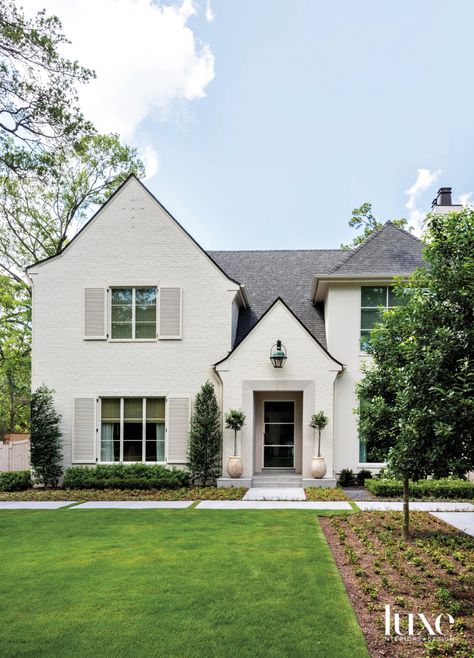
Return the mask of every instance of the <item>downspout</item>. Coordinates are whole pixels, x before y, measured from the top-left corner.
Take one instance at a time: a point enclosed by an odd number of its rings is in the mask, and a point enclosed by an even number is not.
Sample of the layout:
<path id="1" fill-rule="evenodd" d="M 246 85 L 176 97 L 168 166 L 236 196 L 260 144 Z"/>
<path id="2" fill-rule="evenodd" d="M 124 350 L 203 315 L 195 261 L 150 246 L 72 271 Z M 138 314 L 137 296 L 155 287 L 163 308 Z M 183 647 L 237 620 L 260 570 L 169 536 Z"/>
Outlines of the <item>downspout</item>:
<path id="1" fill-rule="evenodd" d="M 223 451 L 223 433 L 224 429 L 223 424 L 223 385 L 224 387 L 223 381 L 215 365 L 213 365 L 213 369 L 215 376 L 219 383 L 219 398 L 221 414 L 221 434 L 222 438 L 221 445 L 221 453 L 220 457 L 221 461 L 221 474 L 224 475 Z"/>

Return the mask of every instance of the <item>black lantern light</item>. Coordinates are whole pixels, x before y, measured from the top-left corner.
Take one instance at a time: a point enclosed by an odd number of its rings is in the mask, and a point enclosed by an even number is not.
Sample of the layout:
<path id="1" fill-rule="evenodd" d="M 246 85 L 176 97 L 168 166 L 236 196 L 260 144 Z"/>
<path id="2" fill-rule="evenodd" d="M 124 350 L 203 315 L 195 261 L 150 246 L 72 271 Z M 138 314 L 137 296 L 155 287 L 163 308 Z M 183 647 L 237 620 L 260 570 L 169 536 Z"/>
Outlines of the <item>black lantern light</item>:
<path id="1" fill-rule="evenodd" d="M 276 344 L 272 346 L 270 353 L 270 359 L 272 363 L 275 368 L 282 368 L 287 358 L 286 348 L 282 344 L 281 340 L 277 340 Z"/>

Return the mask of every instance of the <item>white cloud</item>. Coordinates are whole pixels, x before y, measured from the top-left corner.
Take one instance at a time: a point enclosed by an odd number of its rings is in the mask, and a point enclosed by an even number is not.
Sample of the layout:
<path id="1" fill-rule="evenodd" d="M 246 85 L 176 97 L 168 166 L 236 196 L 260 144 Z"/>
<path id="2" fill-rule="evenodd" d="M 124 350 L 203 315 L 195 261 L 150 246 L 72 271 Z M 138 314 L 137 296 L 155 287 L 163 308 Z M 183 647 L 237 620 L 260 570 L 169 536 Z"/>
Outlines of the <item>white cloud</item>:
<path id="1" fill-rule="evenodd" d="M 81 64 L 96 71 L 97 79 L 79 89 L 81 107 L 100 132 L 119 132 L 124 141 L 135 143 L 142 150 L 151 148 L 144 133 L 143 123 L 150 118 L 168 120 L 172 118 L 174 109 L 206 95 L 206 88 L 214 77 L 214 57 L 209 45 L 201 42 L 187 22 L 199 12 L 192 0 L 182 0 L 171 5 L 151 0 L 102 0 L 93 2 L 86 0 L 28 0 L 27 10 L 32 12 L 45 8 L 48 14 L 56 14 L 62 21 L 65 34 L 72 43 L 66 47 L 67 56 L 78 59 Z M 205 17 L 212 9 L 207 4 Z"/>
<path id="2" fill-rule="evenodd" d="M 206 5 L 205 15 L 206 19 L 208 22 L 212 22 L 214 20 L 215 16 L 210 0 L 207 0 Z"/>
<path id="3" fill-rule="evenodd" d="M 436 182 L 442 170 L 432 171 L 429 169 L 417 169 L 417 177 L 415 182 L 405 193 L 409 196 L 405 207 L 410 211 L 408 218 L 410 227 L 412 226 L 415 234 L 420 235 L 425 217 L 427 213 L 427 206 L 423 209 L 418 208 L 418 196 L 432 187 Z"/>
<path id="4" fill-rule="evenodd" d="M 144 165 L 146 174 L 145 180 L 152 178 L 156 174 L 159 169 L 159 158 L 157 153 L 153 147 L 147 144 L 145 147 L 139 149 L 139 155 Z"/>
<path id="5" fill-rule="evenodd" d="M 473 203 L 472 198 L 473 192 L 462 194 L 459 197 L 459 203 L 463 206 L 468 207 L 472 207 Z"/>

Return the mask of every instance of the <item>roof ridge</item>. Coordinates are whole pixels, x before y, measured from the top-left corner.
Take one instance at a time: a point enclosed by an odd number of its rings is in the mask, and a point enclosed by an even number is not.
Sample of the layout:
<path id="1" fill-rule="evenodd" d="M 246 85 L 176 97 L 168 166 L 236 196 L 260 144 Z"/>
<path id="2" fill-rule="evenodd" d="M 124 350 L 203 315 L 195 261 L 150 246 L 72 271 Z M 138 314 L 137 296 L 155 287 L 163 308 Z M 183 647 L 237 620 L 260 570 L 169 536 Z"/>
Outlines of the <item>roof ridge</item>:
<path id="1" fill-rule="evenodd" d="M 355 255 L 376 237 L 381 233 L 389 226 L 390 226 L 397 230 L 421 243 L 422 241 L 411 233 L 394 224 L 392 220 L 387 220 L 381 227 L 372 233 L 355 249 L 351 251 L 347 258 L 342 261 L 335 267 L 329 272 L 332 274 L 344 265 Z"/>
<path id="2" fill-rule="evenodd" d="M 237 250 L 215 249 L 211 249 L 207 251 L 210 253 L 278 253 L 292 253 L 311 252 L 316 253 L 341 252 L 345 252 L 345 250 L 339 249 L 245 249 Z"/>

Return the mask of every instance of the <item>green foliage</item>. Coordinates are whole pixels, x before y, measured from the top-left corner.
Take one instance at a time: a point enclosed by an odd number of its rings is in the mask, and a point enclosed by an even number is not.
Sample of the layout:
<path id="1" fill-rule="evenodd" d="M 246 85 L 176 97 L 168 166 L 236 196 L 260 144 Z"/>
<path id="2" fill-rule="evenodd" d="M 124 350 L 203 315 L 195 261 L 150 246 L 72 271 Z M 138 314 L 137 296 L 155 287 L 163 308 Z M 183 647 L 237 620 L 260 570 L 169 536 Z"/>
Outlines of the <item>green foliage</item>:
<path id="1" fill-rule="evenodd" d="M 61 435 L 59 427 L 60 417 L 56 412 L 54 407 L 53 392 L 47 386 L 43 385 L 33 393 L 31 401 L 31 428 L 30 432 L 31 452 L 31 462 L 35 478 L 47 487 L 56 487 L 62 474 L 62 458 Z"/>
<path id="2" fill-rule="evenodd" d="M 132 464 L 116 464 L 112 465 L 100 465 L 88 467 L 84 466 L 67 468 L 64 475 L 63 487 L 70 489 L 135 489 L 139 490 L 162 489 L 177 489 L 187 486 L 189 479 L 188 473 L 182 469 L 174 468 L 170 469 L 160 465 Z"/>
<path id="3" fill-rule="evenodd" d="M 188 464 L 193 480 L 198 480 L 205 486 L 209 480 L 214 481 L 221 472 L 220 455 L 221 445 L 220 414 L 213 384 L 207 380 L 195 398 L 194 410 L 191 421 L 191 427 L 188 451 Z"/>
<path id="4" fill-rule="evenodd" d="M 465 480 L 453 479 L 444 479 L 438 480 L 432 479 L 409 482 L 409 492 L 411 497 L 416 498 L 422 498 L 426 497 L 433 498 L 468 499 L 474 498 L 474 483 Z M 401 497 L 403 492 L 402 482 L 400 480 L 388 479 L 374 479 L 366 482 L 365 487 L 372 493 L 377 496 L 384 497 Z"/>
<path id="5" fill-rule="evenodd" d="M 353 471 L 350 469 L 342 469 L 339 476 L 338 484 L 343 487 L 349 487 L 354 485 L 356 481 Z"/>
<path id="6" fill-rule="evenodd" d="M 246 417 L 244 412 L 240 409 L 230 409 L 225 415 L 225 424 L 226 428 L 234 430 L 234 456 L 237 456 L 237 432 L 241 430 L 245 423 Z"/>
<path id="7" fill-rule="evenodd" d="M 14 471 L 0 472 L 0 492 L 13 492 L 27 490 L 32 486 L 31 475 L 29 470 L 25 470 L 21 471 Z"/>
<path id="8" fill-rule="evenodd" d="M 30 391 L 30 337 L 31 299 L 25 290 L 24 286 L 0 274 L 0 436 L 7 432 L 28 430 Z"/>
<path id="9" fill-rule="evenodd" d="M 370 470 L 366 469 L 362 469 L 362 470 L 358 472 L 356 476 L 357 484 L 362 485 L 364 485 L 366 480 L 370 479 L 372 478 L 372 474 Z"/>
<path id="10" fill-rule="evenodd" d="M 350 244 L 341 244 L 341 249 L 348 250 L 354 249 L 361 245 L 372 234 L 382 228 L 383 224 L 375 218 L 375 217 L 372 213 L 372 204 L 365 202 L 358 208 L 353 209 L 351 218 L 348 224 L 351 228 L 359 229 L 363 229 L 362 235 L 356 236 Z M 409 229 L 407 220 L 402 218 L 400 219 L 392 220 L 392 223 L 400 228 L 407 230 Z"/>
<path id="11" fill-rule="evenodd" d="M 22 8 L 13 0 L 0 0 L 0 165 L 11 171 L 25 173 L 33 167 L 41 165 L 43 156 L 51 146 L 70 144 L 82 134 L 91 132 L 92 128 L 84 119 L 77 105 L 76 84 L 87 83 L 94 76 L 93 72 L 80 66 L 76 61 L 71 61 L 59 55 L 66 41 L 59 18 L 52 16 L 47 16 L 43 10 L 31 18 L 25 17 Z"/>
<path id="12" fill-rule="evenodd" d="M 389 310 L 372 332 L 372 339 L 368 351 L 372 358 L 372 364 L 366 371 L 358 389 L 361 406 L 359 429 L 361 439 L 378 445 L 380 458 L 388 454 L 390 469 L 397 477 L 417 480 L 429 476 L 440 478 L 451 474 L 461 476 L 474 467 L 474 443 L 471 436 L 474 423 L 474 368 L 473 364 L 474 332 L 473 304 L 474 292 L 474 212 L 468 208 L 459 213 L 429 216 L 424 255 L 429 267 L 418 269 L 408 281 L 398 283 L 397 290 L 403 293 L 407 304 Z"/>
<path id="13" fill-rule="evenodd" d="M 310 427 L 318 430 L 318 441 L 317 456 L 319 457 L 321 456 L 320 452 L 321 434 L 322 430 L 328 425 L 329 419 L 323 411 L 316 412 L 318 413 L 313 414 L 311 418 Z"/>

